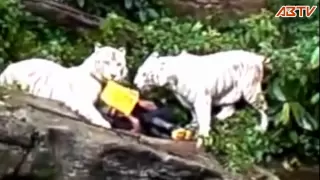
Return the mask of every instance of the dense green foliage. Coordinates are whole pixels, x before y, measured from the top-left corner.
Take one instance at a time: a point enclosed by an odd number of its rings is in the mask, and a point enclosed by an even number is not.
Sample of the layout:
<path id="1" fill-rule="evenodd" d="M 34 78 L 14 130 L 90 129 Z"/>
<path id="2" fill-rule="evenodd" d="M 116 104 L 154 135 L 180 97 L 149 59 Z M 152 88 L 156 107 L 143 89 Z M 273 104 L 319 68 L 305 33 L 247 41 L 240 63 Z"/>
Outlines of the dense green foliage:
<path id="1" fill-rule="evenodd" d="M 227 121 L 217 124 L 214 131 L 207 142 L 208 150 L 219 153 L 224 153 L 229 166 L 235 168 L 257 162 L 267 161 L 276 155 L 294 154 L 298 156 L 313 158 L 319 157 L 319 139 L 317 135 L 319 128 L 319 36 L 319 17 L 318 10 L 311 18 L 283 19 L 273 17 L 276 12 L 264 10 L 259 14 L 243 19 L 223 29 L 218 29 L 213 26 L 205 25 L 200 22 L 183 20 L 172 17 L 165 17 L 165 10 L 158 11 L 159 7 L 150 1 L 140 1 L 150 3 L 145 5 L 134 4 L 129 0 L 124 4 L 108 1 L 113 5 L 96 7 L 95 0 L 88 6 L 89 0 L 67 1 L 82 7 L 87 11 L 103 17 L 113 6 L 123 17 L 110 12 L 100 29 L 82 34 L 71 32 L 51 24 L 22 10 L 20 4 L 15 0 L 0 0 L 0 66 L 4 67 L 8 63 L 35 56 L 48 58 L 67 66 L 80 63 L 91 52 L 95 41 L 105 45 L 120 46 L 126 46 L 128 50 L 128 59 L 132 75 L 141 62 L 150 52 L 157 50 L 165 54 L 177 54 L 182 48 L 197 54 L 213 53 L 222 50 L 240 48 L 261 53 L 272 58 L 273 69 L 266 92 L 270 106 L 270 115 L 272 122 L 270 129 L 266 134 L 261 134 L 253 130 L 253 126 L 257 123 L 259 116 L 248 108 L 238 112 L 236 116 Z M 150 21 L 145 17 L 148 12 L 158 19 Z M 125 18 L 133 14 L 138 14 L 132 18 Z M 313 1 L 310 5 L 318 3 L 318 1 Z M 144 7 L 156 7 L 150 9 Z"/>

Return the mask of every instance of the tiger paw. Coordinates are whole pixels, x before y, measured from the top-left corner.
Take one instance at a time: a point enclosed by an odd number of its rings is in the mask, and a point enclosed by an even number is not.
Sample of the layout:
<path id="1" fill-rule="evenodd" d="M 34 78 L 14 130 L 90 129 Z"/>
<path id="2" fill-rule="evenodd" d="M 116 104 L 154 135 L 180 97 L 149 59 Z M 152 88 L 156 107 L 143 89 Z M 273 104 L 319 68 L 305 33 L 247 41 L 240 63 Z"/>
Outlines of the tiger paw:
<path id="1" fill-rule="evenodd" d="M 187 140 L 188 141 L 192 140 L 193 136 L 193 132 L 190 130 L 183 128 L 179 128 L 174 130 L 173 130 L 171 134 L 171 138 L 174 140 L 179 141 Z"/>

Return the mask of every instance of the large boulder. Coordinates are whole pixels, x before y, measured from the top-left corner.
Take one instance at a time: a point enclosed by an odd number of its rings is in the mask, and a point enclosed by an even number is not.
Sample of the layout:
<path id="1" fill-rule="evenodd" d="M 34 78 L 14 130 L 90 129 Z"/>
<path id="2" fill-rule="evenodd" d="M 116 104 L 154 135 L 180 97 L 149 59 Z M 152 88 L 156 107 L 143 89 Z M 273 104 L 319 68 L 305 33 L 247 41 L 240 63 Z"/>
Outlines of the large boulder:
<path id="1" fill-rule="evenodd" d="M 141 135 L 135 135 L 125 131 L 117 130 L 109 130 L 89 124 L 84 121 L 58 102 L 26 95 L 22 93 L 12 91 L 8 92 L 0 91 L 1 102 L 0 109 L 0 179 L 7 179 L 16 178 L 22 176 L 30 176 L 43 177 L 43 179 L 72 180 L 94 180 L 111 179 L 124 180 L 128 179 L 133 180 L 146 180 L 150 179 L 169 180 L 175 179 L 188 180 L 234 180 L 243 179 L 240 175 L 236 176 L 229 173 L 224 170 L 213 156 L 195 149 L 194 143 L 180 142 L 175 142 L 168 140 L 153 138 Z"/>
<path id="2" fill-rule="evenodd" d="M 163 0 L 167 7 L 170 7 L 171 11 L 180 16 L 190 16 L 196 19 L 202 19 L 211 18 L 211 20 L 218 22 L 223 20 L 224 21 L 235 19 L 247 16 L 247 15 L 260 12 L 262 9 L 267 7 L 267 0 Z"/>

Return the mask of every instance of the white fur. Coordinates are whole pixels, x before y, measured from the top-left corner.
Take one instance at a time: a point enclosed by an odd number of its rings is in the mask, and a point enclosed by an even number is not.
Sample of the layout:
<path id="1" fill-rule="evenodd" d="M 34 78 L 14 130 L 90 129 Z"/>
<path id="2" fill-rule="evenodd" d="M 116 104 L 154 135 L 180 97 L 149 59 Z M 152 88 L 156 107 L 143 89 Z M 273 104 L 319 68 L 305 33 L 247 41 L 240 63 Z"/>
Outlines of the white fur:
<path id="1" fill-rule="evenodd" d="M 117 81 L 123 81 L 127 76 L 127 71 L 128 73 L 125 56 L 127 54 L 123 48 L 117 49 L 108 46 L 102 47 L 97 47 L 96 45 L 94 52 L 80 65 L 75 67 L 67 68 L 48 60 L 35 58 L 26 60 L 11 64 L 4 70 L 0 76 L 0 85 L 11 85 L 15 83 L 27 88 L 27 92 L 36 96 L 60 101 L 73 110 L 92 122 L 94 124 L 102 126 L 106 128 L 111 128 L 111 124 L 104 119 L 94 105 L 98 98 L 102 88 L 102 84 L 105 80 L 110 79 Z"/>
<path id="2" fill-rule="evenodd" d="M 211 119 L 211 109 L 212 105 L 223 107 L 221 112 L 216 117 L 221 120 L 233 115 L 235 110 L 233 105 L 242 97 L 251 104 L 255 104 L 254 103 L 261 92 L 261 84 L 263 73 L 263 63 L 265 59 L 263 56 L 241 50 L 231 50 L 208 55 L 200 56 L 190 54 L 185 51 L 181 52 L 178 56 L 170 56 L 160 57 L 157 52 L 152 53 L 139 68 L 134 80 L 134 84 L 142 91 L 147 90 L 154 86 L 165 86 L 172 90 L 183 106 L 190 110 L 193 117 L 192 123 L 199 125 L 198 134 L 205 137 L 209 135 Z M 267 107 L 264 100 L 263 107 L 257 108 L 261 115 L 261 124 L 257 128 L 263 131 L 267 130 L 268 119 L 264 111 Z"/>

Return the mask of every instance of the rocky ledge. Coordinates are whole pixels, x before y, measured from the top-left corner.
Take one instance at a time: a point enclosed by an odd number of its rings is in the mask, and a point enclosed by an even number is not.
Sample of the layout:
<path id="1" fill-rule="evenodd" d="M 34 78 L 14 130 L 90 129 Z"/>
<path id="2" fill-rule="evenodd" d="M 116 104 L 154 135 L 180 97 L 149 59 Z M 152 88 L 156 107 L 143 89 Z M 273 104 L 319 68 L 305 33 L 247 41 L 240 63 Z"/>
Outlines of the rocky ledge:
<path id="1" fill-rule="evenodd" d="M 0 111 L 0 179 L 16 179 L 20 177 L 32 177 L 32 179 L 77 180 L 98 180 L 102 179 L 133 180 L 146 180 L 150 179 L 167 180 L 234 180 L 243 179 L 243 177 L 233 175 L 225 171 L 213 156 L 196 150 L 192 142 L 176 142 L 168 140 L 153 138 L 141 135 L 135 135 L 125 131 L 117 130 L 109 130 L 91 125 L 87 123 L 58 102 L 34 97 L 18 92 L 0 90 L 0 96 L 1 100 Z"/>

